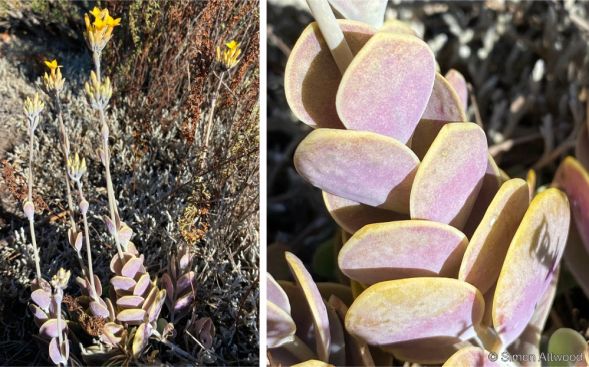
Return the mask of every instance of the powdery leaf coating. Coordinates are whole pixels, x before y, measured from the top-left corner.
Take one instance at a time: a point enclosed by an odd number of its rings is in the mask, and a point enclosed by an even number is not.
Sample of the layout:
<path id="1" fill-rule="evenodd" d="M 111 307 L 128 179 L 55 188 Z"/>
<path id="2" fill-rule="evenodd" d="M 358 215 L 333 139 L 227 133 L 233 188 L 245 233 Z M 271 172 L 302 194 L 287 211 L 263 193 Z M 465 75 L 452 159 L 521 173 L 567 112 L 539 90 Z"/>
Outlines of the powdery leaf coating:
<path id="1" fill-rule="evenodd" d="M 287 313 L 290 314 L 291 309 L 287 294 L 285 292 L 280 285 L 279 285 L 271 274 L 267 273 L 267 298 L 269 302 L 272 302 L 283 310 Z"/>
<path id="2" fill-rule="evenodd" d="M 120 311 L 117 315 L 117 320 L 121 322 L 125 322 L 131 325 L 139 325 L 145 318 L 146 314 L 145 310 L 141 309 L 127 309 Z"/>
<path id="3" fill-rule="evenodd" d="M 51 339 L 49 346 L 49 355 L 52 361 L 57 365 L 64 364 L 62 365 L 67 365 L 68 358 L 69 354 L 69 343 L 66 336 L 64 342 L 63 340 L 62 348 L 59 347 L 59 339 L 56 337 Z"/>
<path id="4" fill-rule="evenodd" d="M 121 275 L 126 276 L 124 277 L 134 278 L 136 274 L 140 271 L 143 265 L 143 258 L 140 258 L 134 257 L 132 258 L 126 262 L 121 271 Z"/>
<path id="5" fill-rule="evenodd" d="M 489 357 L 489 352 L 481 348 L 477 347 L 468 347 L 459 350 L 453 355 L 444 363 L 443 367 L 469 367 L 473 366 L 484 367 L 499 367 L 503 365 L 497 361 L 492 361 Z"/>
<path id="6" fill-rule="evenodd" d="M 120 276 L 115 276 L 111 278 L 110 282 L 113 286 L 115 290 L 119 290 L 128 291 L 132 290 L 133 288 L 136 284 L 135 280 L 131 278 Z"/>
<path id="7" fill-rule="evenodd" d="M 142 303 L 144 300 L 144 298 L 139 296 L 123 296 L 119 298 L 116 301 L 117 306 L 125 308 L 132 308 L 139 307 Z"/>
<path id="8" fill-rule="evenodd" d="M 133 339 L 132 348 L 132 352 L 134 356 L 138 357 L 147 344 L 149 337 L 151 333 L 151 324 L 143 323 L 138 326 Z"/>
<path id="9" fill-rule="evenodd" d="M 180 294 L 188 290 L 192 290 L 193 287 L 195 283 L 195 275 L 194 271 L 189 271 L 189 272 L 183 275 L 177 280 L 176 289 L 176 294 Z"/>
<path id="10" fill-rule="evenodd" d="M 105 303 L 100 298 L 100 301 L 91 301 L 89 305 L 93 315 L 96 316 L 106 318 L 110 315 L 109 311 Z"/>
<path id="11" fill-rule="evenodd" d="M 425 110 L 416 128 L 412 138 L 411 145 L 412 149 L 421 160 L 424 157 L 441 128 L 448 122 L 466 122 L 467 118 L 462 108 L 458 95 L 450 83 L 440 74 L 436 73 L 433 89 Z"/>
<path id="12" fill-rule="evenodd" d="M 370 345 L 378 346 L 399 347 L 402 342 L 409 346 L 423 349 L 436 348 L 441 344 L 469 339 L 473 334 L 473 328 L 479 325 L 483 315 L 484 303 L 481 293 L 472 285 L 455 279 L 425 277 L 394 280 L 375 284 L 364 291 L 353 303 L 346 316 L 346 329 L 352 334 L 364 340 Z"/>
<path id="13" fill-rule="evenodd" d="M 313 345 L 315 342 L 315 329 L 313 323 L 313 318 L 309 310 L 305 296 L 301 288 L 292 282 L 282 281 L 278 281 L 280 286 L 281 286 L 288 296 L 291 307 L 291 312 L 290 314 L 294 321 L 297 328 L 296 335 L 307 345 Z"/>
<path id="14" fill-rule="evenodd" d="M 455 277 L 458 272 L 461 260 L 468 243 L 467 239 L 462 232 L 446 224 L 420 220 L 408 220 L 383 223 L 370 224 L 364 227 L 355 234 L 348 240 L 339 253 L 338 260 L 339 267 L 345 275 L 361 283 L 369 285 L 388 280 L 416 277 L 433 276 Z"/>
<path id="15" fill-rule="evenodd" d="M 464 225 L 472 208 L 482 184 L 482 180 L 486 170 L 488 162 L 487 143 L 484 131 L 474 123 L 450 123 L 443 126 L 424 158 L 417 171 L 411 191 L 410 202 L 410 210 L 411 218 L 430 220 L 450 224 L 458 228 Z"/>
<path id="16" fill-rule="evenodd" d="M 316 22 L 312 22 L 301 34 L 292 50 L 285 69 L 284 79 L 285 95 L 290 108 L 297 118 L 309 126 L 324 128 L 340 128 L 344 127 L 337 114 L 335 103 L 337 90 L 341 80 L 341 74 L 322 35 Z M 347 42 L 353 54 L 357 53 L 373 34 L 377 31 L 368 25 L 359 22 L 346 20 L 338 20 Z"/>
<path id="17" fill-rule="evenodd" d="M 583 124 L 578 136 L 576 143 L 575 151 L 575 155 L 579 161 L 584 167 L 585 169 L 589 169 L 589 128 L 587 124 Z"/>
<path id="18" fill-rule="evenodd" d="M 352 234 L 361 228 L 368 224 L 401 220 L 409 219 L 408 215 L 389 210 L 377 208 L 337 196 L 324 191 L 323 194 L 323 199 L 326 207 L 331 216 L 338 225 L 345 231 Z"/>
<path id="19" fill-rule="evenodd" d="M 463 111 L 466 111 L 468 104 L 468 89 L 466 81 L 463 75 L 458 71 L 454 69 L 450 69 L 445 76 L 446 80 L 450 83 L 456 92 L 460 100 Z"/>
<path id="20" fill-rule="evenodd" d="M 548 288 L 544 293 L 538 304 L 530 321 L 520 336 L 513 343 L 509 348 L 509 352 L 513 355 L 515 354 L 522 355 L 539 355 L 540 351 L 540 343 L 543 331 L 553 303 L 556 294 L 560 265 L 553 276 Z M 525 364 L 526 367 L 535 366 L 539 367 L 542 365 L 539 360 L 532 363 L 532 361 Z"/>
<path id="21" fill-rule="evenodd" d="M 419 161 L 410 149 L 396 140 L 388 137 L 369 132 L 331 129 L 317 129 L 309 134 L 299 145 L 294 155 L 294 164 L 298 172 L 313 185 L 329 193 L 351 200 L 377 207 L 403 212 L 408 211 L 411 186 Z"/>
<path id="22" fill-rule="evenodd" d="M 508 176 L 504 181 L 501 172 L 490 153 L 488 157 L 487 169 L 483 178 L 481 187 L 469 216 L 464 227 L 463 231 L 468 238 L 472 238 L 472 236 L 479 225 L 487 210 L 491 202 L 494 198 L 503 183 L 509 180 Z"/>
<path id="23" fill-rule="evenodd" d="M 579 161 L 572 157 L 567 157 L 560 165 L 554 177 L 554 184 L 558 187 L 565 191 L 571 202 L 573 217 L 581 238 L 585 246 L 586 251 L 589 252 L 589 173 L 583 167 Z"/>
<path id="24" fill-rule="evenodd" d="M 151 283 L 151 281 L 148 273 L 145 273 L 138 279 L 134 289 L 133 290 L 133 295 L 143 295 L 148 288 Z M 164 284 L 166 284 L 165 277 L 167 274 L 166 272 L 162 277 Z"/>
<path id="25" fill-rule="evenodd" d="M 337 112 L 343 123 L 349 129 L 370 131 L 395 138 L 405 144 L 411 137 L 425 109 L 433 88 L 435 73 L 435 63 L 434 56 L 428 45 L 417 37 L 387 32 L 379 32 L 373 36 L 357 54 L 345 72 L 337 92 L 336 101 Z"/>
<path id="26" fill-rule="evenodd" d="M 42 309 L 46 311 L 48 310 L 51 303 L 52 298 L 51 293 L 43 289 L 37 289 L 31 293 L 31 297 L 32 301 Z"/>
<path id="27" fill-rule="evenodd" d="M 44 337 L 50 338 L 54 338 L 58 337 L 59 332 L 58 329 L 58 322 L 57 318 L 53 319 L 50 319 L 44 322 L 41 326 L 39 330 L 39 334 Z M 67 325 L 65 320 L 61 319 L 61 329 L 62 331 L 66 330 Z"/>
<path id="28" fill-rule="evenodd" d="M 527 184 L 524 180 L 517 178 L 504 183 L 489 206 L 481 222 L 471 239 L 461 264 L 458 278 L 476 286 L 482 293 L 486 293 L 497 280 L 510 243 L 529 205 L 529 193 Z"/>
<path id="29" fill-rule="evenodd" d="M 569 203 L 565 194 L 557 189 L 550 188 L 537 195 L 531 202 L 511 243 L 498 279 L 492 305 L 492 313 L 493 325 L 504 344 L 508 345 L 520 335 L 532 317 L 535 307 L 547 288 L 560 261 L 567 239 L 570 223 L 570 212 Z"/>
<path id="30" fill-rule="evenodd" d="M 289 314 L 280 307 L 268 300 L 266 304 L 267 310 L 267 344 L 268 348 L 277 348 L 293 340 L 296 329 L 295 323 Z"/>
<path id="31" fill-rule="evenodd" d="M 345 18 L 358 21 L 369 24 L 377 29 L 382 26 L 387 5 L 387 0 L 374 0 L 370 1 L 360 0 L 328 0 L 331 6 L 340 14 Z"/>
<path id="32" fill-rule="evenodd" d="M 315 327 L 316 344 L 317 354 L 322 361 L 328 361 L 331 342 L 331 337 L 330 333 L 329 320 L 325 304 L 311 276 L 305 268 L 302 262 L 296 256 L 289 252 L 285 252 L 285 256 L 292 274 L 304 295 L 313 319 L 313 323 Z"/>

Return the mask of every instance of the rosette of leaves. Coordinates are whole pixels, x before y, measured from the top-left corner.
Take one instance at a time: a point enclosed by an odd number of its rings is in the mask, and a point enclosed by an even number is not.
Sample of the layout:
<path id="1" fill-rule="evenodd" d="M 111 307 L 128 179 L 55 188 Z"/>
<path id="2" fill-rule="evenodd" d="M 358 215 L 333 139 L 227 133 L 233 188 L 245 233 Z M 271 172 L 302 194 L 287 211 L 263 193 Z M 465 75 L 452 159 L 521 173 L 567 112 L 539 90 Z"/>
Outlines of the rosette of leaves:
<path id="1" fill-rule="evenodd" d="M 510 179 L 497 166 L 489 154 L 485 132 L 477 125 L 465 120 L 466 89 L 465 79 L 454 70 L 443 76 L 438 72 L 432 51 L 410 28 L 396 21 L 388 22 L 378 30 L 358 21 L 340 20 L 327 25 L 313 23 L 304 30 L 292 51 L 285 72 L 285 92 L 291 109 L 299 119 L 315 129 L 299 145 L 294 156 L 295 169 L 310 183 L 323 190 L 326 207 L 345 233 L 345 242 L 338 255 L 338 268 L 350 279 L 355 298 L 345 314 L 345 330 L 354 340 L 385 351 L 400 360 L 423 363 L 444 363 L 456 353 L 484 355 L 492 352 L 500 354 L 508 348 L 536 348 L 553 298 L 559 263 L 566 244 L 570 221 L 570 206 L 566 195 L 554 187 L 535 195 L 535 180 Z M 328 320 L 320 293 L 311 290 L 312 279 L 308 276 L 295 276 L 307 305 L 307 318 L 312 319 L 317 347 L 313 355 L 286 353 L 299 361 L 314 357 L 324 362 L 340 364 L 330 351 L 337 348 L 328 331 L 334 324 Z M 290 314 L 283 301 L 273 300 L 268 312 L 276 335 L 276 346 L 292 348 L 292 335 L 299 336 L 300 323 L 295 320 L 293 306 L 292 323 L 285 315 Z M 349 63 L 336 62 L 339 52 L 331 48 L 325 33 L 336 33 L 338 27 L 353 56 Z"/>
<path id="2" fill-rule="evenodd" d="M 170 321 L 174 323 L 186 316 L 190 311 L 191 307 L 194 302 L 196 297 L 195 286 L 195 272 L 191 270 L 191 255 L 188 246 L 184 246 L 178 255 L 173 255 L 169 264 L 167 272 L 162 275 L 161 281 L 163 286 L 166 290 L 166 305 L 170 313 Z"/>

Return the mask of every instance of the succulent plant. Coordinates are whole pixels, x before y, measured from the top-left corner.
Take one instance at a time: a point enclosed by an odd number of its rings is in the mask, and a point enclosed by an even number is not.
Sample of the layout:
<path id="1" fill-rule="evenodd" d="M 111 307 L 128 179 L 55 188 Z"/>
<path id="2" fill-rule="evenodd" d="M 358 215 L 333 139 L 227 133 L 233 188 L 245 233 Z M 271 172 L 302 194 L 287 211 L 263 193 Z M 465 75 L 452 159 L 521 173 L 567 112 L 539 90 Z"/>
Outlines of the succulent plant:
<path id="1" fill-rule="evenodd" d="M 191 306 L 196 298 L 195 285 L 195 272 L 191 270 L 191 255 L 188 247 L 184 246 L 178 255 L 173 255 L 169 263 L 168 271 L 162 275 L 161 281 L 163 286 L 166 290 L 166 305 L 170 313 L 172 323 L 176 322 L 188 314 Z"/>
<path id="2" fill-rule="evenodd" d="M 299 119 L 315 129 L 298 145 L 293 162 L 300 175 L 323 191 L 326 208 L 344 231 L 344 241 L 338 255 L 338 267 L 350 281 L 348 291 L 355 298 L 348 306 L 331 293 L 322 294 L 301 261 L 287 252 L 286 259 L 297 284 L 268 281 L 268 331 L 270 364 L 278 365 L 315 360 L 338 365 L 392 364 L 391 355 L 400 360 L 429 364 L 466 365 L 476 360 L 495 365 L 487 358 L 490 353 L 502 354 L 512 350 L 539 350 L 539 337 L 552 302 L 560 262 L 567 242 L 571 215 L 568 197 L 556 187 L 536 193 L 534 172 L 525 180 L 508 177 L 500 170 L 489 153 L 484 129 L 465 119 L 468 94 L 464 77 L 455 70 L 441 76 L 431 49 L 406 26 L 395 21 L 386 23 L 378 30 L 354 20 L 336 20 L 326 14 L 325 1 L 308 0 L 317 22 L 306 27 L 293 49 L 285 70 L 285 91 L 290 108 Z M 341 45 L 334 47 L 334 39 L 341 39 Z M 570 194 L 574 213 L 576 200 Z"/>

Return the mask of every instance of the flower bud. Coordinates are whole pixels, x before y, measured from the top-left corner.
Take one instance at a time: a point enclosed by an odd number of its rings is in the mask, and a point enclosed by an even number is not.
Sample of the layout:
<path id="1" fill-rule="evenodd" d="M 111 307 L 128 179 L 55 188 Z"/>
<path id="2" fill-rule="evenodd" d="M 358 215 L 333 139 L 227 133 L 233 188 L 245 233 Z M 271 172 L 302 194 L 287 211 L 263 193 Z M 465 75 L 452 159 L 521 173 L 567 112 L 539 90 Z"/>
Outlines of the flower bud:
<path id="1" fill-rule="evenodd" d="M 34 219 L 34 215 L 35 209 L 33 202 L 27 200 L 24 205 L 23 208 L 23 210 L 27 218 L 31 221 Z"/>

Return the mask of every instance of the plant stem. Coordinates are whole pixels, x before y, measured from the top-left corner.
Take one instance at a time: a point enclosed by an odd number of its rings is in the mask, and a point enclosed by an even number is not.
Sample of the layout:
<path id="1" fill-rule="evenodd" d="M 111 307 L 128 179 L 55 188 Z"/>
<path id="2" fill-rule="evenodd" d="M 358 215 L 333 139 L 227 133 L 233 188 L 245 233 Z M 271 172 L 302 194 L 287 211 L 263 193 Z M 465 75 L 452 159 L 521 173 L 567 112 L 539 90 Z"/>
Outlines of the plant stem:
<path id="1" fill-rule="evenodd" d="M 31 237 L 31 241 L 33 246 L 34 252 L 34 258 L 36 270 L 36 278 L 40 286 L 41 277 L 40 262 L 39 257 L 39 253 L 36 241 L 35 229 L 34 224 L 34 220 L 32 216 L 29 220 L 29 225 Z M 29 142 L 29 164 L 28 187 L 28 201 L 33 203 L 32 198 L 33 172 L 32 174 L 33 151 L 34 137 L 34 131 L 31 129 L 29 129 L 29 133 L 30 137 Z"/>
<path id="2" fill-rule="evenodd" d="M 88 273 L 89 271 L 88 277 L 90 278 L 91 290 L 90 295 L 93 299 L 97 299 L 94 277 L 93 270 L 91 251 L 89 236 L 89 231 L 88 227 L 87 214 L 85 210 L 81 210 L 82 215 L 83 219 L 84 231 L 84 235 L 85 239 L 87 256 L 88 266 Z M 76 182 L 78 189 L 80 198 L 80 202 L 86 201 L 83 192 L 81 180 L 77 180 Z"/>
<path id="3" fill-rule="evenodd" d="M 63 297 L 63 292 L 61 288 L 57 287 L 56 288 L 55 293 L 54 295 L 56 303 L 57 309 L 56 314 L 57 312 L 57 320 L 58 340 L 59 344 L 58 347 L 60 351 L 60 353 L 62 352 L 63 338 L 61 324 L 62 320 L 61 319 L 61 305 Z"/>
<path id="4" fill-rule="evenodd" d="M 109 129 L 106 121 L 104 107 L 99 109 L 99 118 L 100 116 L 103 149 L 105 157 L 103 164 L 105 168 L 107 191 L 109 205 L 110 219 L 114 226 L 117 226 L 116 215 L 116 205 L 110 170 L 110 157 L 108 140 L 109 136 Z M 101 56 L 99 52 L 93 52 L 93 58 L 96 76 L 99 83 L 101 83 L 100 64 Z M 122 249 L 117 236 L 115 233 L 114 238 L 118 254 L 122 263 L 124 261 L 124 257 Z"/>
<path id="5" fill-rule="evenodd" d="M 212 127 L 216 105 L 221 86 L 222 86 L 225 75 L 225 72 L 222 72 L 217 86 L 215 92 L 211 101 L 211 109 L 208 118 L 207 124 L 205 128 L 205 137 L 204 146 L 205 150 L 208 148 L 210 137 L 212 131 Z"/>
<path id="6" fill-rule="evenodd" d="M 56 107 L 60 130 L 61 136 L 62 148 L 64 156 L 65 170 L 65 174 L 66 188 L 67 198 L 69 213 L 70 224 L 74 231 L 77 232 L 77 226 L 74 217 L 73 201 L 71 193 L 71 185 L 69 177 L 67 171 L 67 161 L 69 157 L 68 137 L 66 132 L 62 114 L 61 104 L 59 99 L 59 95 L 55 94 Z"/>
<path id="7" fill-rule="evenodd" d="M 335 16 L 328 3 L 327 0 L 306 0 L 312 14 L 316 21 L 323 36 L 340 71 L 343 74 L 353 59 L 353 55 L 349 46 L 339 25 L 336 20 Z"/>

